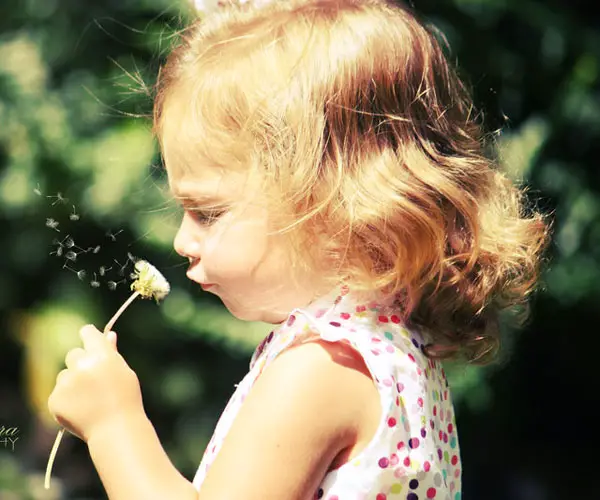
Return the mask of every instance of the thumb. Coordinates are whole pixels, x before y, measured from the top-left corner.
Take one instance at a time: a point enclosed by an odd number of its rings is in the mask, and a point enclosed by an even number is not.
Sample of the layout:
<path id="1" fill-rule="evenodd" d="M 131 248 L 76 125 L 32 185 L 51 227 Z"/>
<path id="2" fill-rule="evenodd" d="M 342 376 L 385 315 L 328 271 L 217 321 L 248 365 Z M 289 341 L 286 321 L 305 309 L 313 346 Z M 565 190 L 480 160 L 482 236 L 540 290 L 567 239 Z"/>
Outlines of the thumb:
<path id="1" fill-rule="evenodd" d="M 108 331 L 106 335 L 108 340 L 116 350 L 117 348 L 117 336 L 116 332 L 112 331 Z"/>

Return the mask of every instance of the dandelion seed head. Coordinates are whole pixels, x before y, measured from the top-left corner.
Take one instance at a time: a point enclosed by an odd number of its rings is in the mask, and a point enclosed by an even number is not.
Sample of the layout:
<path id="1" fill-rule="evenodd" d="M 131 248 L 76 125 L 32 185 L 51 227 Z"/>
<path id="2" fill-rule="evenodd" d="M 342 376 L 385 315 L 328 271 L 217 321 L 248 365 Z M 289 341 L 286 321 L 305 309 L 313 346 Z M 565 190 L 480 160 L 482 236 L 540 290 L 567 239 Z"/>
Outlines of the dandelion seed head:
<path id="1" fill-rule="evenodd" d="M 142 297 L 147 298 L 153 297 L 158 301 L 166 297 L 170 291 L 170 285 L 164 276 L 155 267 L 145 260 L 138 260 L 135 264 L 135 273 L 136 279 L 131 285 L 131 289 L 139 292 Z"/>

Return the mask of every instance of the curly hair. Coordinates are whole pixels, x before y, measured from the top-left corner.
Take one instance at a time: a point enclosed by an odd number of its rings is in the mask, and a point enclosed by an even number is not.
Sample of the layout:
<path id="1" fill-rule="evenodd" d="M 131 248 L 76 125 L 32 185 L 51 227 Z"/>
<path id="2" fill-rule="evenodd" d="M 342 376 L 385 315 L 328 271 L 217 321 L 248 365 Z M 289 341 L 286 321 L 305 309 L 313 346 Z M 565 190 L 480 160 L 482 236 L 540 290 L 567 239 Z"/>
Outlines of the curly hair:
<path id="1" fill-rule="evenodd" d="M 526 208 L 525 191 L 507 178 L 489 153 L 487 136 L 468 90 L 446 58 L 438 37 L 407 7 L 375 0 L 291 0 L 254 8 L 245 5 L 229 8 L 189 26 L 161 69 L 156 87 L 154 130 L 160 141 L 169 136 L 185 146 L 186 156 L 167 169 L 186 168 L 193 172 L 203 164 L 260 170 L 265 178 L 265 191 L 273 196 L 280 229 L 304 236 L 296 242 L 300 257 L 310 255 L 318 235 L 326 235 L 323 251 L 337 259 L 336 276 L 345 276 L 356 290 L 378 290 L 393 298 L 408 326 L 421 328 L 432 340 L 426 351 L 431 358 L 460 358 L 483 364 L 493 358 L 500 343 L 499 319 L 503 310 L 525 307 L 538 278 L 543 251 L 548 242 L 549 225 L 544 215 Z M 169 110 L 177 106 L 186 119 L 168 120 Z"/>

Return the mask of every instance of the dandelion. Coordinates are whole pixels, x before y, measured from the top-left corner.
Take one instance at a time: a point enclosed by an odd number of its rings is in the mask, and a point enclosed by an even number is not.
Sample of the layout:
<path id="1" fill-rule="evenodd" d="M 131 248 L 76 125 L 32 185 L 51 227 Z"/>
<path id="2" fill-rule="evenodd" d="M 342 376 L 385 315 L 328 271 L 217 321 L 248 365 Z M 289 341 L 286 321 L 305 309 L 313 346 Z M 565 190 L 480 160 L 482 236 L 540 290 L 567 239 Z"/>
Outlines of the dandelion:
<path id="1" fill-rule="evenodd" d="M 116 241 L 116 236 L 120 234 L 124 230 L 120 230 L 116 233 L 111 233 L 110 231 L 106 233 L 106 236 L 112 240 L 112 241 Z"/>
<path id="2" fill-rule="evenodd" d="M 73 213 L 69 215 L 69 219 L 73 221 L 78 221 L 80 218 L 79 214 L 76 213 L 76 210 L 74 204 L 73 207 Z"/>
<path id="3" fill-rule="evenodd" d="M 59 222 L 52 218 L 47 218 L 46 221 L 46 227 L 48 227 L 57 231 L 57 232 L 61 232 L 60 231 L 58 228 Z"/>
<path id="4" fill-rule="evenodd" d="M 128 262 L 127 262 L 123 265 L 122 265 L 115 259 L 113 259 L 116 264 L 118 265 L 120 269 L 119 269 L 118 273 L 120 276 L 124 276 L 124 271 L 128 264 Z M 135 279 L 135 277 L 131 278 L 134 279 Z"/>
<path id="5" fill-rule="evenodd" d="M 98 270 L 100 276 L 105 276 L 106 272 L 110 271 L 113 268 L 111 267 L 106 268 L 105 266 L 100 266 Z"/>
<path id="6" fill-rule="evenodd" d="M 93 273 L 94 277 L 93 280 L 90 281 L 90 286 L 93 288 L 98 288 L 100 287 L 100 283 L 97 279 L 96 273 Z"/>
<path id="7" fill-rule="evenodd" d="M 166 297 L 170 291 L 170 284 L 158 269 L 145 260 L 138 260 L 135 264 L 136 279 L 131 285 L 131 289 L 133 293 L 122 305 L 106 325 L 104 329 L 104 333 L 111 331 L 117 319 L 134 300 L 139 296 L 148 299 L 153 298 L 158 302 Z M 49 489 L 51 472 L 58 448 L 64 434 L 65 428 L 59 430 L 50 454 L 46 470 L 44 485 L 45 489 Z"/>
<path id="8" fill-rule="evenodd" d="M 63 247 L 61 243 L 59 241 L 58 244 L 57 248 L 54 252 L 50 252 L 49 256 L 50 255 L 56 255 L 57 257 L 61 257 L 63 254 Z"/>
<path id="9" fill-rule="evenodd" d="M 82 269 L 82 270 L 77 271 L 76 274 L 78 278 L 78 280 L 79 278 L 82 282 L 86 275 L 86 271 Z"/>
<path id="10" fill-rule="evenodd" d="M 47 198 L 56 198 L 56 201 L 52 203 L 52 207 L 53 206 L 58 203 L 65 203 L 69 200 L 63 196 L 61 192 L 59 192 L 55 195 L 48 195 Z"/>
<path id="11" fill-rule="evenodd" d="M 65 257 L 68 260 L 75 262 L 77 258 L 77 253 L 73 251 L 69 250 L 71 251 L 66 252 Z"/>
<path id="12" fill-rule="evenodd" d="M 42 196 L 42 194 L 39 183 L 37 183 L 36 189 L 35 187 L 33 191 L 36 195 L 41 196 Z"/>

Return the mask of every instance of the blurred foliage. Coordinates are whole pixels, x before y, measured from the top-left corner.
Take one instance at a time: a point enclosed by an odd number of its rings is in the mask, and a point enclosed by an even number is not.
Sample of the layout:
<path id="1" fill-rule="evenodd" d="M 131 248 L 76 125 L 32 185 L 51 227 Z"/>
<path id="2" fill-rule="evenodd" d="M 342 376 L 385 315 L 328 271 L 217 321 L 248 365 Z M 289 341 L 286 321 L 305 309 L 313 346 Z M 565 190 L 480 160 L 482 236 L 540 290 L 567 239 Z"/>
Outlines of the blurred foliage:
<path id="1" fill-rule="evenodd" d="M 174 290 L 160 306 L 143 300 L 129 308 L 117 324 L 120 350 L 141 379 L 146 409 L 175 465 L 189 478 L 193 476 L 218 415 L 244 372 L 254 345 L 268 332 L 268 324 L 246 324 L 232 318 L 212 296 L 196 291 L 184 277 L 185 262 L 170 249 L 179 216 L 169 198 L 150 128 L 151 85 L 176 31 L 192 13 L 189 5 L 161 0 L 100 0 L 92 4 L 66 0 L 4 0 L 0 9 L 0 242 L 4 257 L 0 262 L 0 376 L 0 425 L 20 427 L 20 437 L 14 452 L 0 448 L 0 498 L 105 498 L 84 445 L 71 437 L 65 440 L 57 457 L 53 490 L 45 493 L 39 485 L 56 429 L 44 405 L 67 351 L 78 343 L 77 330 L 84 322 L 103 326 L 127 295 L 128 253 L 148 259 L 166 274 Z M 503 129 L 498 138 L 501 163 L 515 179 L 529 184 L 532 204 L 554 215 L 554 239 L 541 293 L 534 299 L 530 324 L 518 334 L 507 328 L 506 351 L 499 364 L 483 368 L 448 366 L 458 411 L 464 466 L 464 499 L 553 499 L 592 498 L 592 485 L 581 478 L 593 477 L 591 451 L 563 419 L 593 392 L 593 356 L 599 341 L 588 328 L 600 320 L 600 171 L 596 166 L 600 145 L 600 102 L 598 86 L 600 31 L 587 3 L 532 0 L 414 0 L 415 8 L 444 32 L 464 75 L 470 79 L 478 107 L 483 110 L 489 131 Z M 559 456 L 577 457 L 578 478 L 563 475 Z M 67 251 L 77 252 L 74 260 L 66 258 Z M 108 288 L 109 280 L 119 284 L 114 291 Z"/>

